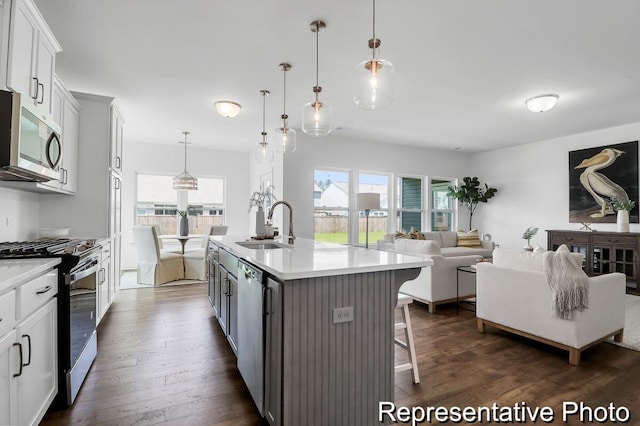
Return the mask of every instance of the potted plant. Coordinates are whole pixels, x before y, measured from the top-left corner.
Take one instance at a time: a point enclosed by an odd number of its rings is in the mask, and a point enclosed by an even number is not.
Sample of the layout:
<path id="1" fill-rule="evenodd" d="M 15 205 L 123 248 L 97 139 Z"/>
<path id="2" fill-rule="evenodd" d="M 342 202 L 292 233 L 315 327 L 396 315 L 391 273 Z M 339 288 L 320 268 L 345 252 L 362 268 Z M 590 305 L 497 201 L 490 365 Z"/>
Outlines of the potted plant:
<path id="1" fill-rule="evenodd" d="M 482 189 L 479 179 L 476 177 L 463 177 L 463 184 L 459 186 L 449 186 L 447 196 L 455 198 L 464 206 L 468 208 L 470 213 L 469 222 L 469 230 L 472 230 L 472 217 L 479 203 L 485 203 L 496 194 L 498 190 L 495 188 L 491 188 L 485 183 Z"/>
<path id="2" fill-rule="evenodd" d="M 533 251 L 533 247 L 531 246 L 530 241 L 536 234 L 538 231 L 538 227 L 528 227 L 524 232 L 522 236 L 522 238 L 526 240 L 527 242 L 525 246 L 524 247 L 525 250 L 529 251 Z"/>
<path id="3" fill-rule="evenodd" d="M 617 232 L 629 232 L 629 211 L 635 207 L 635 202 L 631 200 L 620 200 L 616 198 L 611 199 L 611 204 L 614 210 L 617 211 Z"/>
<path id="4" fill-rule="evenodd" d="M 254 191 L 249 201 L 249 213 L 253 207 L 257 207 L 258 209 L 256 213 L 256 236 L 260 237 L 266 235 L 264 209 L 270 207 L 273 202 L 277 200 L 274 194 L 275 187 L 273 185 L 269 185 L 262 191 Z"/>
<path id="5" fill-rule="evenodd" d="M 178 235 L 181 236 L 187 236 L 189 232 L 188 216 L 188 212 L 185 210 L 177 210 L 177 213 L 179 217 Z"/>

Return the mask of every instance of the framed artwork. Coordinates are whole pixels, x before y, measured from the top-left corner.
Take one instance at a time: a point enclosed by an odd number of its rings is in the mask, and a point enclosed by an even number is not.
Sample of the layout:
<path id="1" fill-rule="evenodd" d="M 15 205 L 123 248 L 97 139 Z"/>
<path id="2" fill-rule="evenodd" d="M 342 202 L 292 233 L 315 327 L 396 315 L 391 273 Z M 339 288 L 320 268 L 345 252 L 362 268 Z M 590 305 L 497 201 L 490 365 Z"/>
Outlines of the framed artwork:
<path id="1" fill-rule="evenodd" d="M 623 201 L 633 201 L 637 204 L 630 212 L 630 223 L 639 223 L 639 206 L 638 141 L 629 142 L 579 150 L 569 152 L 569 213 L 570 223 L 616 223 L 616 213 L 612 207 L 611 203 L 614 198 Z"/>

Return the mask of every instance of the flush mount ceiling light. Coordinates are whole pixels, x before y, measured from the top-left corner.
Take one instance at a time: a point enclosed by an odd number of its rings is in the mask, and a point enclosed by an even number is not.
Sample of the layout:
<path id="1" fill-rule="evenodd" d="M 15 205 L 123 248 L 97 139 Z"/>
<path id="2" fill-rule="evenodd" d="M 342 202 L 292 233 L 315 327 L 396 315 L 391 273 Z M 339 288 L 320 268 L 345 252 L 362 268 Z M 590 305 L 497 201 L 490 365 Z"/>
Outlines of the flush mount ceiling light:
<path id="1" fill-rule="evenodd" d="M 184 161 L 184 172 L 180 175 L 173 177 L 173 189 L 176 190 L 186 190 L 184 191 L 197 190 L 198 188 L 198 183 L 197 179 L 189 174 L 187 170 L 187 137 L 189 134 L 189 132 L 185 131 L 181 133 L 183 133 L 185 138 L 184 142 L 180 141 L 179 143 L 184 143 L 185 150 Z"/>
<path id="2" fill-rule="evenodd" d="M 241 105 L 235 102 L 231 101 L 218 101 L 215 103 L 216 111 L 224 117 L 232 118 L 238 115 L 241 109 Z"/>
<path id="3" fill-rule="evenodd" d="M 267 90 L 261 90 L 260 92 L 263 97 L 263 104 L 262 127 L 262 133 L 261 131 L 262 141 L 256 146 L 255 156 L 256 160 L 260 163 L 265 163 L 272 162 L 274 158 L 274 152 L 272 147 L 268 144 L 267 139 L 267 133 L 265 129 L 265 119 L 266 101 L 266 97 L 271 93 Z"/>
<path id="4" fill-rule="evenodd" d="M 556 104 L 559 96 L 555 94 L 547 94 L 530 98 L 525 101 L 527 108 L 532 112 L 545 112 L 551 110 Z"/>
<path id="5" fill-rule="evenodd" d="M 328 134 L 332 131 L 331 124 L 331 107 L 319 101 L 319 94 L 322 90 L 318 83 L 319 41 L 319 33 L 323 31 L 326 27 L 325 22 L 318 20 L 311 22 L 310 30 L 316 34 L 316 85 L 312 88 L 315 95 L 315 100 L 304 105 L 303 110 L 303 118 L 302 129 L 304 133 L 313 136 L 323 136 Z"/>
<path id="6" fill-rule="evenodd" d="M 354 96 L 353 101 L 358 108 L 372 110 L 383 108 L 392 103 L 394 93 L 394 69 L 391 63 L 377 56 L 377 51 L 382 41 L 376 37 L 375 28 L 375 0 L 373 0 L 373 37 L 368 41 L 368 45 L 372 52 L 371 58 L 364 61 L 356 66 L 354 73 Z"/>
<path id="7" fill-rule="evenodd" d="M 281 116 L 282 122 L 281 127 L 275 129 L 275 134 L 277 135 L 275 143 L 275 150 L 278 152 L 292 152 L 296 150 L 296 130 L 289 128 L 287 123 L 288 117 L 286 113 L 286 72 L 291 69 L 291 65 L 287 63 L 282 63 L 278 65 L 283 70 L 283 112 Z"/>

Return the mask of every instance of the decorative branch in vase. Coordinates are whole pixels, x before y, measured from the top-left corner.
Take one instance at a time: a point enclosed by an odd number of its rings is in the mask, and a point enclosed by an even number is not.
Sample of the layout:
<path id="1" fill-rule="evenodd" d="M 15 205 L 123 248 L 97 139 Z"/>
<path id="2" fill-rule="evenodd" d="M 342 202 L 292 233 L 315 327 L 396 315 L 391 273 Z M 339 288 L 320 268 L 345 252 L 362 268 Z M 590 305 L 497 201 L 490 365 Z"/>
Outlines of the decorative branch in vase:
<path id="1" fill-rule="evenodd" d="M 177 210 L 177 215 L 179 216 L 179 220 L 178 235 L 181 236 L 188 236 L 189 232 L 188 215 L 188 211 L 184 210 Z"/>
<path id="2" fill-rule="evenodd" d="M 635 202 L 631 200 L 620 200 L 616 198 L 612 198 L 611 203 L 614 210 L 617 211 L 617 232 L 629 232 L 629 213 L 635 206 Z"/>
<path id="3" fill-rule="evenodd" d="M 277 199 L 274 194 L 275 188 L 273 185 L 269 185 L 262 191 L 254 191 L 249 201 L 249 213 L 253 207 L 258 207 L 256 214 L 256 237 L 263 237 L 266 235 L 265 220 L 265 215 L 264 210 L 273 204 Z"/>
<path id="4" fill-rule="evenodd" d="M 525 246 L 523 248 L 528 251 L 533 251 L 533 247 L 531 246 L 530 241 L 536 234 L 537 233 L 539 228 L 537 227 L 528 227 L 524 232 L 522 236 L 522 238 L 526 240 L 527 242 Z"/>

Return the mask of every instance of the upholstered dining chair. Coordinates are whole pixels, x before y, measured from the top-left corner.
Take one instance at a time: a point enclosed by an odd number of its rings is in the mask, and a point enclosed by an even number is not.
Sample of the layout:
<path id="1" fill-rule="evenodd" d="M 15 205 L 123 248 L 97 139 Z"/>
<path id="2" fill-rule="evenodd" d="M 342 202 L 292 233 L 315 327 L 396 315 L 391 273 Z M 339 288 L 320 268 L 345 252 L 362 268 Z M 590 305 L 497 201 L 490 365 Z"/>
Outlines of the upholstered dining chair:
<path id="1" fill-rule="evenodd" d="M 209 235 L 226 235 L 228 230 L 228 226 L 226 225 L 212 225 L 210 229 Z"/>
<path id="2" fill-rule="evenodd" d="M 133 227 L 134 241 L 136 245 L 138 255 L 137 276 L 137 282 L 141 284 L 147 284 L 158 285 L 184 278 L 184 266 L 182 254 L 161 252 L 156 229 L 150 225 L 137 225 Z"/>

